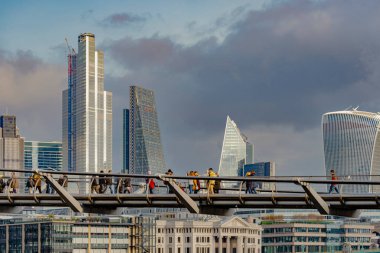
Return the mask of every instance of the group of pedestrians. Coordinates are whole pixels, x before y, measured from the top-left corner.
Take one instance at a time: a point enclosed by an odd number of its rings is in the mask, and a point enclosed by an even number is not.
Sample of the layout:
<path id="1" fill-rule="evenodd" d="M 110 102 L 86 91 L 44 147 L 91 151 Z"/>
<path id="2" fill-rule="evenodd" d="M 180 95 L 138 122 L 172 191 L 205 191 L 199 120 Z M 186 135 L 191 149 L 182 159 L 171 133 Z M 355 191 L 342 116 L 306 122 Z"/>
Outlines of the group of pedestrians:
<path id="1" fill-rule="evenodd" d="M 121 176 L 116 178 L 109 176 L 103 170 L 99 172 L 105 175 L 92 176 L 91 181 L 91 193 L 102 194 L 109 192 L 111 194 L 117 193 L 124 194 L 133 192 L 133 189 L 130 177 L 123 177 Z M 27 180 L 26 185 L 29 193 L 42 193 L 43 189 L 42 184 L 46 183 L 45 192 L 47 194 L 54 194 L 55 190 L 50 183 L 44 181 L 40 174 L 38 172 L 34 172 Z M 12 172 L 10 177 L 5 179 L 3 175 L 0 175 L 0 193 L 4 193 L 7 189 L 11 193 L 17 193 L 19 188 L 20 184 L 15 172 Z M 221 180 L 218 179 L 219 175 L 210 167 L 205 174 L 212 179 L 205 180 L 206 188 L 209 194 L 218 194 L 221 188 Z M 251 170 L 244 175 L 247 179 L 242 183 L 246 185 L 245 194 L 257 194 L 256 187 L 253 177 L 255 176 L 255 170 Z M 188 180 L 187 192 L 190 194 L 197 194 L 202 188 L 200 179 L 192 178 Z M 148 177 L 145 181 L 145 192 L 149 190 L 149 194 L 154 194 L 157 186 L 154 178 Z M 67 190 L 69 180 L 67 174 L 62 174 L 56 182 Z M 339 194 L 339 190 L 336 183 L 332 182 L 329 188 L 329 194 L 333 193 L 334 191 Z M 330 171 L 330 178 L 333 182 L 339 180 L 332 168 Z M 199 177 L 200 175 L 198 171 L 190 171 L 185 174 L 191 177 Z M 165 185 L 169 194 L 173 193 L 173 190 L 168 181 L 164 181 L 164 185 Z M 179 182 L 172 178 L 168 179 L 175 183 L 185 191 L 185 187 Z M 164 174 L 167 176 L 173 176 L 174 172 L 170 169 Z M 148 171 L 147 175 L 151 175 L 151 171 Z M 108 173 L 112 172 L 110 169 Z"/>
<path id="2" fill-rule="evenodd" d="M 132 193 L 133 191 L 132 185 L 131 182 L 131 178 L 127 177 L 120 177 L 116 178 L 116 182 L 112 176 L 108 176 L 102 169 L 100 173 L 105 175 L 95 176 L 94 174 L 91 179 L 91 194 L 102 194 L 107 193 L 107 192 L 111 194 L 118 193 Z M 110 171 L 109 169 L 108 174 L 112 173 L 111 169 Z"/>
<path id="3" fill-rule="evenodd" d="M 8 189 L 10 193 L 17 193 L 19 186 L 19 180 L 16 176 L 15 172 L 11 172 L 11 177 L 7 179 L 3 178 L 3 175 L 0 175 L 0 193 L 3 193 Z"/>

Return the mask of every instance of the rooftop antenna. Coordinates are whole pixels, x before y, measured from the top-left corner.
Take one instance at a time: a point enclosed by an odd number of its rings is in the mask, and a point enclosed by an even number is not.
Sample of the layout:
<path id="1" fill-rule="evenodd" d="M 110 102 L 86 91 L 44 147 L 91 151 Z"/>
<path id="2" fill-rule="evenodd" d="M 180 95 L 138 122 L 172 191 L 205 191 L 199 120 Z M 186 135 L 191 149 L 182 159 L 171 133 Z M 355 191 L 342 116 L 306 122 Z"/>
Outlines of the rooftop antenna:
<path id="1" fill-rule="evenodd" d="M 358 106 L 352 109 L 355 111 L 358 111 L 356 110 L 360 107 Z"/>
<path id="2" fill-rule="evenodd" d="M 351 108 L 353 107 L 351 105 L 349 106 L 348 107 L 343 110 L 346 111 L 347 111 Z"/>

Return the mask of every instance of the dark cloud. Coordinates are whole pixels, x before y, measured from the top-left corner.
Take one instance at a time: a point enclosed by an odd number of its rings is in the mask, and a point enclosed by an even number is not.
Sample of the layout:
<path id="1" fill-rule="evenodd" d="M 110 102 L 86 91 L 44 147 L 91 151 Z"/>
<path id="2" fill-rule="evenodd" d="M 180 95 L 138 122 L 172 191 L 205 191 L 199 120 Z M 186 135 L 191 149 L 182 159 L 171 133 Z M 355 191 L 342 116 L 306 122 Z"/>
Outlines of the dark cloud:
<path id="1" fill-rule="evenodd" d="M 191 46 L 184 46 L 170 39 L 157 36 L 137 40 L 127 37 L 109 44 L 105 51 L 119 64 L 127 69 L 129 74 L 124 77 L 113 79 L 111 85 L 115 97 L 128 95 L 126 85 L 139 84 L 155 90 L 159 109 L 159 115 L 167 157 L 171 165 L 184 169 L 189 164 L 207 167 L 207 161 L 216 168 L 223 136 L 225 118 L 228 113 L 239 125 L 243 132 L 266 127 L 287 128 L 289 132 L 294 131 L 294 139 L 303 136 L 305 131 L 315 131 L 305 139 L 305 143 L 317 143 L 315 149 L 322 149 L 320 140 L 311 139 L 319 135 L 319 129 L 321 114 L 327 111 L 342 109 L 350 105 L 361 105 L 362 109 L 379 111 L 380 67 L 380 17 L 377 13 L 380 9 L 380 1 L 337 1 L 293 1 L 277 2 L 260 11 L 252 11 L 246 14 L 243 19 L 230 25 L 228 35 L 221 43 L 211 37 Z M 315 167 L 321 164 L 320 152 L 316 150 L 314 160 L 309 160 Z M 258 150 L 267 141 L 259 138 L 257 142 L 248 135 Z M 277 160 L 276 147 L 273 147 L 272 158 L 267 154 L 266 159 Z M 292 146 L 292 140 L 288 139 L 290 148 L 296 151 L 298 146 Z M 298 150 L 302 156 L 304 150 Z M 283 135 L 290 135 L 284 130 Z"/>
<path id="2" fill-rule="evenodd" d="M 109 16 L 104 19 L 100 22 L 103 26 L 126 26 L 134 24 L 140 24 L 144 23 L 147 19 L 147 17 L 146 16 L 142 16 L 131 13 L 127 13 L 123 12 L 124 13 L 116 13 Z"/>

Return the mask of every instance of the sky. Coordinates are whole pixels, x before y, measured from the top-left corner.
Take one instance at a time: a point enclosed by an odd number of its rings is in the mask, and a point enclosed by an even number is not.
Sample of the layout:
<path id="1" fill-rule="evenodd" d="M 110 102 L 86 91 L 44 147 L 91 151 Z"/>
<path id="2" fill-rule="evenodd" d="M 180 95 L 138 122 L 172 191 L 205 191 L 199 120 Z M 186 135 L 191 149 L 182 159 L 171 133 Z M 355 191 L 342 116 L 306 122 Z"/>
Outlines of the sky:
<path id="1" fill-rule="evenodd" d="M 26 140 L 61 140 L 61 93 L 67 86 L 66 37 L 72 47 L 77 48 L 77 35 L 89 31 L 96 35 L 96 47 L 105 52 L 105 89 L 113 93 L 113 169 L 118 172 L 122 165 L 122 109 L 129 106 L 129 85 L 138 85 L 155 91 L 161 135 L 167 166 L 179 174 L 195 169 L 201 171 L 209 167 L 218 168 L 226 119 L 228 114 L 253 144 L 255 161 L 275 161 L 277 175 L 325 175 L 324 168 L 321 122 L 322 113 L 358 106 L 360 110 L 379 112 L 380 60 L 380 1 L 362 0 L 303 1 L 299 0 L 249 1 L 240 0 L 146 1 L 23 1 L 1 2 L 0 15 L 0 113 L 16 114 L 18 126 Z"/>

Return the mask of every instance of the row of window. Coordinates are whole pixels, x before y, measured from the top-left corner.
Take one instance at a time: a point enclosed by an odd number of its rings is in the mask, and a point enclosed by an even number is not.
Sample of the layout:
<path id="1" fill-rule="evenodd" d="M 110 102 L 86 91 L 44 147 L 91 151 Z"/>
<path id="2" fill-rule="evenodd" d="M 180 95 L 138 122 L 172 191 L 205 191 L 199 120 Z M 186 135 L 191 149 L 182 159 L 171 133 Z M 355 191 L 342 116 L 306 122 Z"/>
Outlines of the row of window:
<path id="1" fill-rule="evenodd" d="M 164 233 L 168 234 L 173 233 L 219 233 L 219 229 L 217 228 L 167 228 L 158 228 L 156 233 Z M 254 229 L 250 229 L 230 228 L 221 228 L 221 232 L 224 233 L 247 234 L 245 233 L 252 234 L 256 234 L 260 235 L 262 233 L 258 230 Z"/>
<path id="2" fill-rule="evenodd" d="M 327 228 L 305 227 L 284 227 L 282 228 L 266 228 L 264 229 L 264 233 L 272 233 L 270 234 L 277 233 L 307 233 L 305 232 L 312 233 L 334 233 L 338 234 L 349 233 L 371 233 L 371 230 L 369 229 L 348 228 Z"/>

